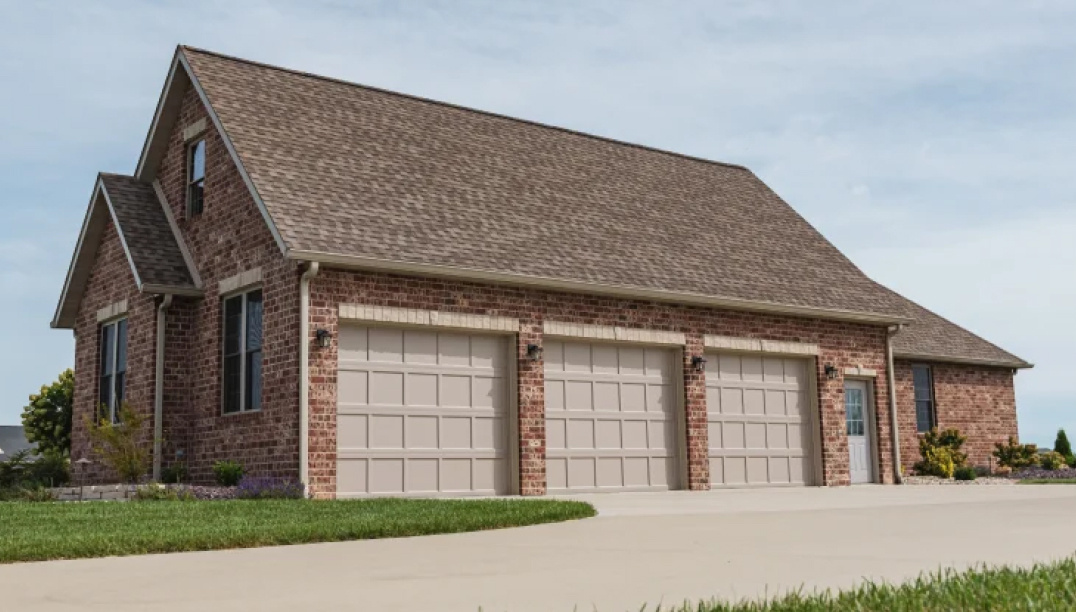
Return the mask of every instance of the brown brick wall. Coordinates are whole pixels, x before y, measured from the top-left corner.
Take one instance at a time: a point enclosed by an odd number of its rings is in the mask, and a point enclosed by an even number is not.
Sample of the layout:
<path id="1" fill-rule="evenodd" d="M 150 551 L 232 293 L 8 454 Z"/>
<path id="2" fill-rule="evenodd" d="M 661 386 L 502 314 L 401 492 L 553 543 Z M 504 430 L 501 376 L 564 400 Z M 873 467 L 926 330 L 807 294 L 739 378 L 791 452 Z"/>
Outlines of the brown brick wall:
<path id="1" fill-rule="evenodd" d="M 513 317 L 519 319 L 519 411 L 521 438 L 521 487 L 523 494 L 541 494 L 545 489 L 544 379 L 541 361 L 532 362 L 524 358 L 527 343 L 542 344 L 542 322 L 547 319 L 590 324 L 611 325 L 685 332 L 688 336 L 688 349 L 685 353 L 685 376 L 689 487 L 697 490 L 709 486 L 704 372 L 693 372 L 688 361 L 691 354 L 701 353 L 703 333 L 816 343 L 820 346 L 818 385 L 822 425 L 824 482 L 831 485 L 848 484 L 848 451 L 844 425 L 843 380 L 827 380 L 820 372 L 824 363 L 832 363 L 839 368 L 859 366 L 880 371 L 874 391 L 879 406 L 887 406 L 884 357 L 885 331 L 883 327 L 683 306 L 678 305 L 445 280 L 328 269 L 324 269 L 311 284 L 311 340 L 315 329 L 324 327 L 337 337 L 339 303 L 356 303 Z M 311 351 L 311 485 L 314 491 L 325 496 L 335 489 L 336 346 Z M 881 472 L 887 482 L 892 480 L 887 411 L 878 411 Z"/>
<path id="2" fill-rule="evenodd" d="M 219 459 L 239 460 L 251 474 L 298 477 L 298 267 L 284 259 L 257 206 L 194 89 L 188 88 L 157 176 L 204 283 L 205 297 L 177 308 L 169 327 L 169 345 L 178 355 L 176 360 L 169 356 L 169 379 L 178 395 L 172 402 L 183 417 L 175 419 L 176 442 L 170 446 L 169 461 L 182 443 L 195 481 L 211 481 L 210 465 Z M 218 290 L 220 280 L 260 266 L 263 274 L 264 312 L 262 411 L 222 415 L 221 300 Z M 206 174 L 204 213 L 189 219 L 186 208 L 186 143 L 183 139 L 183 129 L 204 118 L 206 122 Z"/>
<path id="3" fill-rule="evenodd" d="M 79 307 L 75 325 L 76 346 L 75 365 L 75 386 L 73 400 L 72 454 L 73 459 L 85 458 L 92 461 L 83 474 L 87 482 L 103 480 L 115 482 L 117 476 L 104 466 L 92 450 L 86 427 L 94 419 L 99 400 L 98 382 L 100 355 L 100 328 L 96 316 L 98 310 L 121 300 L 128 300 L 128 351 L 125 390 L 126 401 L 136 410 L 152 418 L 154 380 L 156 311 L 153 297 L 137 293 L 134 277 L 113 223 L 109 221 L 101 241 L 83 299 Z M 152 438 L 152 421 L 148 420 L 145 433 L 147 444 Z M 81 477 L 76 467 L 76 478 Z"/>
<path id="4" fill-rule="evenodd" d="M 167 317 L 163 464 L 171 464 L 182 450 L 195 482 L 211 482 L 211 463 L 222 458 L 240 461 L 251 474 L 298 477 L 298 266 L 285 260 L 195 91 L 188 89 L 157 176 L 205 285 L 205 298 L 176 298 Z M 95 310 L 119 299 L 128 298 L 131 305 L 128 398 L 137 409 L 152 414 L 156 317 L 154 297 L 138 295 L 130 269 L 114 230 L 110 229 L 101 247 L 78 318 L 76 358 L 76 415 L 90 414 L 96 396 L 97 346 Z M 221 397 L 221 297 L 218 291 L 219 280 L 258 267 L 262 268 L 264 297 L 263 400 L 261 411 L 223 416 Z M 203 215 L 188 219 L 185 197 L 186 149 L 182 130 L 202 118 L 206 118 L 206 183 Z M 85 452 L 85 433 L 77 424 L 74 433 L 76 454 Z M 93 478 L 108 480 L 110 475 L 94 472 Z"/>
<path id="5" fill-rule="evenodd" d="M 940 429 L 957 427 L 968 438 L 965 448 L 971 465 L 991 465 L 994 444 L 1017 434 L 1017 421 L 1013 374 L 1011 369 L 957 364 L 931 363 L 934 380 L 937 422 Z M 901 438 L 901 460 L 906 472 L 920 459 L 916 426 L 912 372 L 912 362 L 899 360 L 895 364 L 895 381 L 897 386 L 898 416 Z"/>

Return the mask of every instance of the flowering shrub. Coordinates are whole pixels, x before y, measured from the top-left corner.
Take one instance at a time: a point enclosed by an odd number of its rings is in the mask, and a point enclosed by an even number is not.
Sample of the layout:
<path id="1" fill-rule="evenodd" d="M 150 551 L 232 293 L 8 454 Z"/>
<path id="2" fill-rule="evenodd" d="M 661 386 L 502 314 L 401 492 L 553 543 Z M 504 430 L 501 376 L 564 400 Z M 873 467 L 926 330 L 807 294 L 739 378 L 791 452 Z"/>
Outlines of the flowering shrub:
<path id="1" fill-rule="evenodd" d="M 247 476 L 242 479 L 235 491 L 235 498 L 240 499 L 301 499 L 305 497 L 303 485 L 298 481 L 269 477 L 251 477 Z"/>
<path id="2" fill-rule="evenodd" d="M 917 473 L 921 475 L 931 475 L 943 478 L 952 478 L 955 470 L 966 465 L 967 455 L 961 451 L 966 439 L 957 429 L 947 429 L 939 432 L 935 427 L 921 437 L 919 444 L 922 460 L 916 463 L 914 467 Z"/>
<path id="3" fill-rule="evenodd" d="M 228 487 L 237 486 L 242 479 L 244 471 L 243 466 L 239 463 L 234 461 L 222 460 L 214 463 L 212 468 L 217 484 L 221 486 Z"/>

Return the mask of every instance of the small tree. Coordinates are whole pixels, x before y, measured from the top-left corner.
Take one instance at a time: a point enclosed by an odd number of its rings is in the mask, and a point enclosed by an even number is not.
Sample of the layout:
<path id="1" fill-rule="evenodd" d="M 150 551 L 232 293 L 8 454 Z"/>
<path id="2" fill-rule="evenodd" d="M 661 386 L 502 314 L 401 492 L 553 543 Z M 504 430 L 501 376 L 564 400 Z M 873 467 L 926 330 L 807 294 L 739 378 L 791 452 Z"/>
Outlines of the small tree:
<path id="1" fill-rule="evenodd" d="M 993 454 L 998 460 L 999 465 L 1010 468 L 1014 470 L 1038 465 L 1040 460 L 1037 445 L 1033 444 L 1019 444 L 1014 436 L 1009 436 L 1007 443 L 996 443 Z"/>
<path id="2" fill-rule="evenodd" d="M 40 393 L 29 396 L 30 403 L 23 408 L 22 422 L 27 440 L 36 444 L 38 454 L 57 454 L 66 456 L 70 454 L 72 419 L 72 401 L 74 385 L 74 375 L 70 368 L 61 373 L 58 379 L 50 385 L 41 387 Z"/>
<path id="3" fill-rule="evenodd" d="M 142 426 L 147 418 L 133 409 L 125 402 L 120 406 L 118 423 L 112 423 L 108 417 L 102 418 L 96 426 L 87 419 L 87 430 L 93 450 L 101 459 L 104 464 L 112 468 L 125 482 L 136 483 L 148 470 L 150 452 L 146 444 L 142 444 Z"/>
<path id="4" fill-rule="evenodd" d="M 1062 428 L 1058 430 L 1054 445 L 1054 451 L 1064 457 L 1067 463 L 1072 464 L 1073 452 L 1065 430 Z"/>

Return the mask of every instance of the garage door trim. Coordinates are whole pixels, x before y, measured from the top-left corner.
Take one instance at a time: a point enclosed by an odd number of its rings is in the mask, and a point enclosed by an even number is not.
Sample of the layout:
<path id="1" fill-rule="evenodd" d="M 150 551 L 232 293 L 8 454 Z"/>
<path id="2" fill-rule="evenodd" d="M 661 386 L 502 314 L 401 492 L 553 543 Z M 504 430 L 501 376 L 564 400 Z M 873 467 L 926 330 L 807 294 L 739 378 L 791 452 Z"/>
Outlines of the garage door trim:
<path id="1" fill-rule="evenodd" d="M 807 449 L 809 460 L 808 464 L 809 474 L 803 486 L 820 486 L 824 484 L 822 454 L 821 418 L 818 391 L 818 345 L 805 343 L 766 341 L 755 339 L 705 335 L 705 354 L 712 357 L 721 354 L 752 355 L 803 360 L 806 365 L 806 389 L 808 409 L 810 448 Z M 724 489 L 745 488 L 759 488 L 759 485 L 744 484 L 720 485 Z M 731 451 L 726 456 L 748 456 L 747 449 Z M 796 483 L 763 485 L 770 488 L 802 486 Z M 754 456 L 768 456 L 766 451 L 760 451 L 756 449 L 749 453 Z M 712 419 L 707 405 L 707 423 Z M 722 416 L 718 414 L 714 421 L 722 421 Z M 715 364 L 717 360 L 712 358 L 708 364 Z M 737 344 L 735 348 L 726 345 Z M 706 453 L 709 457 L 709 443 Z M 711 488 L 713 483 L 711 474 Z M 737 342 L 725 342 L 733 340 Z M 721 344 L 726 346 L 714 346 Z"/>
<path id="2" fill-rule="evenodd" d="M 507 495 L 520 495 L 519 403 L 518 364 L 519 339 L 518 320 L 484 315 L 459 315 L 434 311 L 340 304 L 339 327 L 350 326 L 443 332 L 457 332 L 469 335 L 486 335 L 505 339 L 506 362 L 505 381 L 507 396 L 507 408 L 505 434 L 507 438 L 504 452 L 447 449 L 409 450 L 414 457 L 448 457 L 463 456 L 478 457 L 505 458 L 508 472 Z M 439 493 L 405 493 L 376 493 L 368 496 L 387 497 L 439 497 Z M 364 449 L 363 453 L 370 458 L 382 453 L 380 449 Z M 487 495 L 483 493 L 454 492 L 454 497 Z M 337 446 L 337 462 L 341 457 L 349 459 L 350 452 L 341 452 Z M 423 414 L 423 407 L 410 407 L 414 414 Z M 338 351 L 334 368 L 339 372 L 340 360 Z M 348 409 L 345 413 L 362 414 L 363 410 Z M 474 411 L 461 410 L 458 414 L 470 416 Z M 386 319 L 407 318 L 411 318 L 400 323 Z M 508 321 L 516 321 L 515 327 L 508 331 Z M 340 414 L 339 398 L 333 414 Z M 402 370 L 408 368 L 407 364 L 396 364 Z M 385 449 L 387 455 L 398 451 Z M 429 315 L 425 320 L 422 313 Z"/>

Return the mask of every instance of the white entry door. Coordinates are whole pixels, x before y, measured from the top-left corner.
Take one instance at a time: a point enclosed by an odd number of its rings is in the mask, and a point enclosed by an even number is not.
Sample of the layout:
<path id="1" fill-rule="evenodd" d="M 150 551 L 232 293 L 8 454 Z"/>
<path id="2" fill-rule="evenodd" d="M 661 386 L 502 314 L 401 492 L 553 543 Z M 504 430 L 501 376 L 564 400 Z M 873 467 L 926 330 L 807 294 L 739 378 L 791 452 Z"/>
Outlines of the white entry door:
<path id="1" fill-rule="evenodd" d="M 873 455 L 871 445 L 869 403 L 866 381 L 848 379 L 845 383 L 845 400 L 846 430 L 848 438 L 850 467 L 850 479 L 853 484 L 874 482 Z"/>

